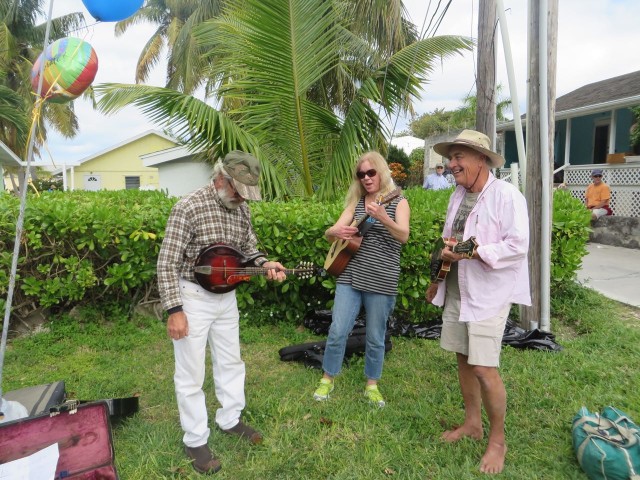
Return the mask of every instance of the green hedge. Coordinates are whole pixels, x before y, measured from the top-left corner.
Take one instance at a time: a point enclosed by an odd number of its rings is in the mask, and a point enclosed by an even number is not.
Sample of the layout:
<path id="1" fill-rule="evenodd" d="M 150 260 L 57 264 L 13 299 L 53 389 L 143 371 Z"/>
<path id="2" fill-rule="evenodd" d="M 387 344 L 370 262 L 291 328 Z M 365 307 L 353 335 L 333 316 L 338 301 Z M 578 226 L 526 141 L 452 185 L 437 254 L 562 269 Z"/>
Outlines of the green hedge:
<path id="1" fill-rule="evenodd" d="M 158 296 L 155 287 L 155 265 L 168 215 L 175 200 L 159 192 L 129 190 L 110 192 L 45 192 L 39 197 L 29 195 L 13 306 L 16 314 L 23 314 L 36 308 L 67 309 L 79 303 L 126 302 L 131 305 Z M 324 203 L 298 200 L 286 203 L 255 203 L 251 205 L 254 227 L 262 243 L 259 248 L 291 269 L 303 261 L 323 265 L 328 247 L 323 235 L 326 228 L 334 223 L 342 210 L 342 202 Z M 434 240 L 440 235 L 450 191 L 435 192 L 413 187 L 405 192 L 411 207 L 411 232 L 409 241 L 403 248 L 401 260 L 402 271 L 396 313 L 418 323 L 437 310 L 424 302 L 424 292 L 429 282 L 429 257 Z M 237 289 L 240 309 L 253 322 L 298 321 L 311 309 L 330 308 L 335 287 L 334 277 L 292 278 L 280 284 L 257 277 Z M 555 196 L 552 254 L 552 282 L 559 283 L 574 279 L 584 254 L 589 231 L 589 212 L 566 192 L 558 191 Z M 19 200 L 4 192 L 0 198 L 0 305 L 4 309 L 19 206 Z"/>

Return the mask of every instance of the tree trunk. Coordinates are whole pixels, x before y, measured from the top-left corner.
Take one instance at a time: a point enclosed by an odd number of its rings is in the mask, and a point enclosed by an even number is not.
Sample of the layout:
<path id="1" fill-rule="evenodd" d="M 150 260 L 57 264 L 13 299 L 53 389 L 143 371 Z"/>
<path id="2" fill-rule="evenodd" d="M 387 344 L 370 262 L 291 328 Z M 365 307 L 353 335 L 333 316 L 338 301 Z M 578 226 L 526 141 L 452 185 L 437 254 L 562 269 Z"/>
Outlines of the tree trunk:
<path id="1" fill-rule="evenodd" d="M 486 134 L 491 140 L 493 149 L 495 149 L 496 105 L 495 93 L 496 89 L 496 60 L 495 45 L 496 23 L 496 0 L 480 0 L 479 5 L 478 34 L 478 62 L 476 84 L 476 96 L 477 100 L 476 111 L 476 130 Z"/>

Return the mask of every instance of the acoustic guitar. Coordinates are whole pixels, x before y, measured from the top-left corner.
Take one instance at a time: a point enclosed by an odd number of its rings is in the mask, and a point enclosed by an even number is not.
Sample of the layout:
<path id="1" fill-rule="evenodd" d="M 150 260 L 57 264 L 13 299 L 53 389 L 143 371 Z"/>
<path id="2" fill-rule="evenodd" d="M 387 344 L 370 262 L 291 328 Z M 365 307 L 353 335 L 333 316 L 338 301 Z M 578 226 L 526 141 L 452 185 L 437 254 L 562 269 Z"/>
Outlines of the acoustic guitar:
<path id="1" fill-rule="evenodd" d="M 253 261 L 257 258 L 265 255 L 261 252 L 248 257 L 233 247 L 223 244 L 214 244 L 205 248 L 196 259 L 194 270 L 196 280 L 200 286 L 213 293 L 226 293 L 236 288 L 240 283 L 249 281 L 254 276 L 266 276 L 268 272 L 266 268 L 253 266 Z M 323 270 L 315 267 L 309 262 L 302 262 L 296 268 L 283 270 L 286 275 L 294 275 L 300 278 L 309 278 L 315 275 L 324 275 Z"/>
<path id="2" fill-rule="evenodd" d="M 355 220 L 349 225 L 358 227 L 358 233 L 350 239 L 336 239 L 331 245 L 324 264 L 324 269 L 330 274 L 336 276 L 340 275 L 344 270 L 348 263 L 358 250 L 366 233 L 372 224 L 366 222 L 371 216 L 366 214 Z M 375 202 L 380 205 L 384 205 L 389 203 L 401 195 L 401 189 L 397 188 L 385 196 L 380 195 Z"/>
<path id="3" fill-rule="evenodd" d="M 448 240 L 440 236 L 436 242 L 435 248 L 431 256 L 430 271 L 431 282 L 440 282 L 446 279 L 451 267 L 451 262 L 443 260 L 441 256 L 442 251 L 445 247 L 445 240 L 452 242 L 456 242 L 455 237 L 450 237 Z M 451 249 L 453 253 L 457 253 L 471 258 L 478 244 L 473 236 L 465 241 L 456 243 Z"/>

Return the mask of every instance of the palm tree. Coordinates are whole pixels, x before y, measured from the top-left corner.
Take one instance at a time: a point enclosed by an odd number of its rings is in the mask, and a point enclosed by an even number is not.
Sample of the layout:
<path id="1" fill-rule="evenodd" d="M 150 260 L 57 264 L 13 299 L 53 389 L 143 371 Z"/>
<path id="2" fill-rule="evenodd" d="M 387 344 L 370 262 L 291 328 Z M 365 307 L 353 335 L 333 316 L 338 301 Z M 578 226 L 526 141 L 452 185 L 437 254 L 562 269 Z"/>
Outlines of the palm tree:
<path id="1" fill-rule="evenodd" d="M 204 74 L 206 67 L 202 60 L 202 52 L 195 42 L 191 32 L 195 26 L 208 19 L 217 17 L 220 13 L 224 0 L 148 0 L 144 6 L 127 19 L 117 23 L 115 27 L 116 36 L 123 35 L 133 24 L 148 23 L 158 26 L 143 48 L 137 63 L 135 79 L 136 83 L 143 83 L 147 81 L 152 69 L 160 60 L 165 48 L 167 52 L 166 87 L 191 94 L 207 80 Z"/>
<path id="2" fill-rule="evenodd" d="M 432 112 L 423 114 L 411 122 L 410 127 L 410 133 L 419 138 L 426 138 L 430 136 L 455 130 L 466 128 L 475 128 L 477 101 L 477 96 L 469 94 L 462 99 L 463 105 L 454 110 L 436 109 Z M 502 86 L 498 85 L 497 89 L 496 118 L 499 121 L 507 121 L 506 113 L 511 107 L 511 101 L 509 98 L 501 97 Z"/>
<path id="3" fill-rule="evenodd" d="M 33 121 L 38 122 L 38 141 L 44 141 L 46 134 L 45 122 L 64 136 L 71 137 L 77 133 L 78 123 L 71 104 L 45 104 L 40 117 L 32 119 L 31 113 L 34 103 L 34 96 L 30 81 L 30 76 L 33 64 L 43 48 L 46 24 L 36 24 L 38 18 L 46 17 L 43 8 L 44 0 L 0 0 L 0 85 L 16 93 L 17 97 L 11 97 L 10 107 L 16 109 L 13 113 L 21 118 L 16 124 L 16 119 L 0 115 L 0 139 L 19 156 L 24 157 L 26 149 L 26 136 L 22 121 L 26 118 L 29 124 Z M 52 40 L 64 37 L 84 23 L 84 19 L 81 13 L 73 13 L 52 20 L 50 36 Z M 4 92 L 1 97 L 8 99 Z"/>
<path id="4" fill-rule="evenodd" d="M 435 37 L 414 42 L 385 57 L 377 44 L 368 43 L 345 29 L 341 21 L 342 12 L 333 0 L 310 0 L 294 2 L 287 0 L 227 0 L 224 12 L 215 19 L 203 23 L 193 33 L 198 45 L 206 51 L 205 61 L 215 57 L 207 72 L 210 83 L 218 85 L 213 99 L 224 107 L 219 112 L 203 101 L 175 91 L 138 85 L 98 85 L 95 89 L 100 98 L 99 109 L 111 114 L 131 103 L 138 105 L 151 118 L 176 127 L 177 134 L 190 139 L 190 148 L 204 150 L 214 158 L 234 148 L 242 148 L 253 153 L 261 159 L 264 171 L 263 186 L 267 195 L 272 197 L 317 195 L 321 198 L 333 197 L 350 182 L 352 165 L 359 154 L 370 149 L 385 149 L 387 136 L 379 110 L 390 118 L 410 105 L 409 98 L 418 94 L 422 82 L 440 60 L 470 47 L 471 41 L 458 37 Z M 336 107 L 329 94 L 319 95 L 324 80 L 333 75 L 354 90 L 343 109 Z"/>
<path id="5" fill-rule="evenodd" d="M 203 50 L 195 42 L 192 33 L 196 26 L 221 14 L 226 0 L 150 0 L 130 18 L 116 24 L 115 31 L 117 36 L 122 35 L 133 25 L 141 23 L 152 23 L 158 27 L 142 49 L 136 68 L 135 83 L 146 83 L 151 71 L 159 62 L 164 51 L 167 51 L 166 86 L 192 95 L 200 85 L 205 85 L 207 94 L 217 87 L 216 79 L 206 78 L 206 64 L 202 57 Z M 416 40 L 415 26 L 406 19 L 406 10 L 401 0 L 342 0 L 334 4 L 340 11 L 340 22 L 345 30 L 343 41 L 351 44 L 351 51 L 356 52 L 359 48 L 354 39 L 360 42 L 367 48 L 367 53 L 383 58 Z M 308 94 L 315 101 L 328 101 L 334 107 L 343 110 L 351 102 L 355 91 L 349 77 L 357 78 L 358 65 L 347 61 L 341 68 L 332 69 Z M 215 52 L 209 51 L 207 62 L 216 62 Z M 370 45 L 376 45 L 377 49 L 371 52 Z"/>
<path id="6" fill-rule="evenodd" d="M 463 100 L 463 105 L 452 112 L 451 121 L 453 124 L 471 128 L 475 125 L 477 105 L 477 95 L 467 95 Z M 496 95 L 498 96 L 496 104 L 496 121 L 503 121 L 507 120 L 505 114 L 511 107 L 511 99 L 499 96 L 501 95 L 503 88 L 501 84 L 496 87 Z"/>

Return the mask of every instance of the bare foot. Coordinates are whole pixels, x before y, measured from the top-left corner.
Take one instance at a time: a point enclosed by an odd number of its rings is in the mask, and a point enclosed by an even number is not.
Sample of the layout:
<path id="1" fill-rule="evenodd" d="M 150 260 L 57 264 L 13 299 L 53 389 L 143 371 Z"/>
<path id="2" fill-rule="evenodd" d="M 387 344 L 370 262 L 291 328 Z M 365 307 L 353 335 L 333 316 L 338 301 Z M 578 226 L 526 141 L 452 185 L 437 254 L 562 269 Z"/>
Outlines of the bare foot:
<path id="1" fill-rule="evenodd" d="M 444 432 L 441 436 L 441 440 L 450 443 L 456 442 L 460 440 L 465 437 L 469 437 L 476 440 L 481 440 L 483 437 L 483 431 L 481 427 L 473 427 L 467 426 L 464 424 L 460 426 L 455 426 L 452 430 L 448 430 Z"/>
<path id="2" fill-rule="evenodd" d="M 507 448 L 505 444 L 502 444 L 490 442 L 484 455 L 481 460 L 480 467 L 480 472 L 488 474 L 498 474 L 502 472 L 504 465 Z"/>

